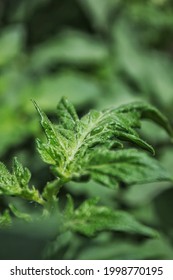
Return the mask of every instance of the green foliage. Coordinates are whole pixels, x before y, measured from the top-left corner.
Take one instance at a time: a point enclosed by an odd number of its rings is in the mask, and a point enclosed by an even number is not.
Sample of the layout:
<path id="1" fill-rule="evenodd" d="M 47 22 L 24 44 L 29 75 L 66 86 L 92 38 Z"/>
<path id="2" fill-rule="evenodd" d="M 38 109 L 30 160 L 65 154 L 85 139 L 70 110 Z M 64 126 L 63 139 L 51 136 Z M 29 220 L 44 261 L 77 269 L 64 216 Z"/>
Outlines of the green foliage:
<path id="1" fill-rule="evenodd" d="M 3 163 L 0 163 L 0 194 L 2 195 L 11 196 L 11 195 L 19 197 L 42 204 L 43 204 L 43 200 L 39 195 L 38 191 L 34 187 L 30 188 L 29 187 L 28 185 L 31 175 L 28 169 L 23 167 L 18 161 L 15 157 L 13 162 L 12 173 L 9 172 Z"/>
<path id="2" fill-rule="evenodd" d="M 15 205 L 9 202 L 9 207 L 0 218 L 0 222 L 2 226 L 13 223 L 13 219 L 10 217 L 9 210 L 18 219 L 28 222 L 39 221 L 41 218 L 48 219 L 53 215 L 59 222 L 56 232 L 56 236 L 66 232 L 79 233 L 88 237 L 93 237 L 104 231 L 119 232 L 119 231 L 131 234 L 140 234 L 149 237 L 154 237 L 158 236 L 157 232 L 137 221 L 133 216 L 126 212 L 119 209 L 114 210 L 109 207 L 99 205 L 97 197 L 85 201 L 76 209 L 72 198 L 69 194 L 65 209 L 62 211 L 58 199 L 60 188 L 70 181 L 75 181 L 84 182 L 89 180 L 90 178 L 109 188 L 115 189 L 121 183 L 127 185 L 159 181 L 172 180 L 168 172 L 163 169 L 157 160 L 153 159 L 146 153 L 140 151 L 140 149 L 144 149 L 154 154 L 153 148 L 139 136 L 136 129 L 141 127 L 141 119 L 148 118 L 154 121 L 164 128 L 172 137 L 172 130 L 167 119 L 155 108 L 145 104 L 137 103 L 122 106 L 101 111 L 92 110 L 80 119 L 74 107 L 66 98 L 62 98 L 57 107 L 58 124 L 53 124 L 35 102 L 34 103 L 41 119 L 41 124 L 47 139 L 47 143 L 37 139 L 37 148 L 43 160 L 52 166 L 52 170 L 56 177 L 56 180 L 47 183 L 41 194 L 39 190 L 34 187 L 29 187 L 31 175 L 29 170 L 21 165 L 15 157 L 12 168 L 12 173 L 9 172 L 3 163 L 0 163 L 0 195 L 6 196 L 13 196 L 34 202 L 42 206 L 42 214 L 34 217 L 30 212 L 27 213 L 18 209 Z M 56 242 L 55 246 L 49 248 L 49 254 L 53 253 L 57 247 Z M 136 145 L 138 149 L 126 147 L 128 145 Z"/>
<path id="3" fill-rule="evenodd" d="M 29 214 L 24 213 L 19 211 L 14 205 L 10 204 L 9 203 L 9 207 L 11 211 L 14 215 L 14 216 L 27 222 L 33 221 L 32 220 Z"/>
<path id="4" fill-rule="evenodd" d="M 66 220 L 65 226 L 69 229 L 75 232 L 78 232 L 87 236 L 91 237 L 97 234 L 98 232 L 107 230 L 141 234 L 152 237 L 156 237 L 157 235 L 155 231 L 139 223 L 129 214 L 125 212 L 121 211 L 114 211 L 111 209 L 104 206 L 97 206 L 98 200 L 97 198 L 88 200 L 83 203 L 80 207 L 75 210 L 74 211 L 72 203 L 72 198 L 68 197 L 69 200 L 67 206 L 66 211 L 66 215 L 67 222 Z"/>
<path id="5" fill-rule="evenodd" d="M 58 121 L 58 125 L 53 125 L 35 102 L 35 105 L 41 117 L 41 123 L 47 138 L 47 143 L 37 140 L 38 151 L 45 162 L 52 165 L 54 172 L 62 182 L 67 182 L 71 180 L 78 181 L 86 181 L 90 178 L 102 184 L 111 188 L 116 188 L 119 183 L 133 184 L 161 180 L 169 180 L 170 176 L 163 169 L 158 162 L 138 150 L 125 148 L 126 143 L 130 143 L 154 153 L 153 148 L 140 137 L 135 129 L 140 127 L 142 118 L 148 118 L 159 124 L 168 131 L 169 134 L 172 135 L 172 131 L 168 122 L 162 114 L 154 108 L 143 103 L 126 105 L 116 109 L 112 108 L 101 112 L 94 110 L 91 111 L 80 119 L 79 118 L 73 106 L 67 99 L 63 98 L 59 103 L 57 109 Z"/>
<path id="6" fill-rule="evenodd" d="M 30 64 L 31 62 L 31 67 L 35 70 L 41 69 L 42 71 L 53 64 L 56 60 L 56 63 L 60 62 L 72 64 L 83 65 L 95 65 L 99 64 L 103 62 L 107 59 L 108 55 L 107 48 L 100 39 L 100 42 L 89 36 L 81 32 L 67 31 L 61 34 L 60 34 L 58 38 L 54 38 L 51 40 L 42 44 L 36 48 L 32 54 Z"/>
<path id="7" fill-rule="evenodd" d="M 8 28 L 2 32 L 1 31 L 0 42 L 0 67 L 8 65 L 8 63 L 12 62 L 15 58 L 16 59 L 19 54 L 20 50 L 21 51 L 23 43 L 23 41 L 24 31 L 21 26 L 17 27 Z"/>
<path id="8" fill-rule="evenodd" d="M 0 232 L 1 247 L 0 258 L 41 258 L 41 252 L 46 244 L 45 257 L 59 259 L 150 259 L 173 259 L 172 244 L 173 240 L 172 221 L 172 168 L 173 164 L 172 143 L 168 140 L 166 132 L 172 136 L 171 128 L 166 119 L 155 107 L 159 108 L 172 122 L 173 86 L 172 42 L 173 30 L 173 5 L 171 0 L 122 1 L 116 0 L 55 1 L 51 0 L 7 0 L 0 3 L 0 90 L 0 160 L 9 166 L 9 159 L 15 156 L 31 170 L 32 177 L 29 181 L 29 172 L 18 163 L 17 174 L 14 169 L 10 172 L 1 163 L 0 180 L 0 222 L 2 230 Z M 142 225 L 156 229 L 160 235 L 157 239 L 140 237 L 124 232 L 120 234 L 115 230 L 106 228 L 96 232 L 92 238 L 81 232 L 70 229 L 64 232 L 58 230 L 66 227 L 63 221 L 68 220 L 64 211 L 66 203 L 64 197 L 66 193 L 70 194 L 74 201 L 73 215 L 89 200 L 94 197 L 100 197 L 99 205 L 91 205 L 92 209 L 108 208 L 111 213 L 126 212 Z M 35 100 L 53 123 L 49 123 L 46 116 L 40 112 L 53 129 L 51 133 L 48 129 L 48 138 L 52 132 L 54 140 L 45 142 L 38 124 L 35 111 L 31 99 Z M 75 124 L 71 126 L 70 115 L 63 105 L 62 96 L 66 97 L 75 105 L 74 120 Z M 39 138 L 38 147 L 44 161 L 48 163 L 56 178 L 50 175 L 49 169 L 38 157 L 33 146 L 35 137 Z M 102 109 L 114 106 L 110 118 L 104 118 L 110 125 L 96 124 L 108 110 Z M 98 127 L 93 130 L 82 140 L 87 130 L 91 130 L 92 125 Z M 57 104 L 60 100 L 58 112 L 54 110 L 53 104 Z M 64 151 L 59 142 L 59 137 L 65 146 Z M 119 123 L 115 127 L 115 118 Z M 51 243 L 47 244 L 48 240 L 55 240 Z M 81 147 L 77 146 L 80 139 Z M 157 151 L 155 157 L 153 148 Z M 19 246 L 25 248 L 19 251 Z M 157 124 L 165 129 L 160 129 Z"/>

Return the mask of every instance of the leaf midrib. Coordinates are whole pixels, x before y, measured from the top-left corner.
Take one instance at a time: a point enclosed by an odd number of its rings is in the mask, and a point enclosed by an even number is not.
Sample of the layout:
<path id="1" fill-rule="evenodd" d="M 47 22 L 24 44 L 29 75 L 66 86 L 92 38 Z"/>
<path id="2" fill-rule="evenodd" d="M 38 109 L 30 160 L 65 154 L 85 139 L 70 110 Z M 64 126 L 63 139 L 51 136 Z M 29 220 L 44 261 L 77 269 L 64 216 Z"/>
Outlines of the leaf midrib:
<path id="1" fill-rule="evenodd" d="M 71 156 L 68 156 L 68 160 L 65 165 L 64 168 L 64 172 L 73 160 L 74 160 L 75 156 L 79 150 L 85 142 L 84 140 L 85 140 L 89 133 L 91 133 L 92 130 L 97 126 L 99 122 L 103 120 L 105 118 L 105 114 L 102 113 L 102 115 L 98 117 L 97 121 L 92 124 L 94 125 L 89 126 L 89 128 L 90 129 L 86 130 L 86 133 L 82 133 L 83 136 L 79 137 L 79 138 L 76 142 L 76 146 L 73 153 L 72 152 Z"/>

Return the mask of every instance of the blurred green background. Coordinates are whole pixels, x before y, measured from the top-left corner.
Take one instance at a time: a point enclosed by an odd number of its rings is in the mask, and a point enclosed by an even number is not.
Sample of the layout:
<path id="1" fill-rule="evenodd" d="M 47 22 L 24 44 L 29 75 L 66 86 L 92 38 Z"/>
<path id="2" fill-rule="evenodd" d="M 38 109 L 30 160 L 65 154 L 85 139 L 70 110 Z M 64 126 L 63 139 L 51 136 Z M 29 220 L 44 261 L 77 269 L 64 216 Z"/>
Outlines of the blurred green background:
<path id="1" fill-rule="evenodd" d="M 15 154 L 32 172 L 32 182 L 41 189 L 51 177 L 48 166 L 44 165 L 36 152 L 35 140 L 41 133 L 38 117 L 32 104 L 31 99 L 36 101 L 52 120 L 56 118 L 55 111 L 56 105 L 62 96 L 68 97 L 75 105 L 80 116 L 92 108 L 101 109 L 113 104 L 116 106 L 136 100 L 146 101 L 157 107 L 173 122 L 172 112 L 173 106 L 173 2 L 169 0 L 70 0 L 0 0 L 0 160 L 9 166 Z M 87 197 L 100 196 L 102 203 L 114 208 L 125 209 L 131 213 L 140 221 L 160 231 L 160 237 L 154 240 L 124 234 L 102 233 L 97 237 L 90 240 L 82 236 L 69 234 L 62 236 L 52 245 L 51 257 L 44 247 L 54 238 L 55 229 L 44 232 L 47 225 L 43 224 L 35 230 L 35 235 L 31 234 L 31 229 L 16 232 L 12 235 L 6 232 L 0 234 L 1 258 L 41 258 L 44 250 L 44 257 L 68 259 L 173 259 L 173 192 L 172 185 L 168 183 L 157 183 L 131 187 L 116 193 L 91 182 L 87 184 L 70 184 L 65 187 L 61 194 L 62 201 L 67 192 L 72 194 L 78 204 Z M 156 148 L 156 156 L 171 173 L 173 166 L 173 146 L 164 132 L 156 126 L 147 122 L 143 122 L 143 136 Z M 0 211 L 2 212 L 8 202 L 7 198 L 0 197 Z"/>

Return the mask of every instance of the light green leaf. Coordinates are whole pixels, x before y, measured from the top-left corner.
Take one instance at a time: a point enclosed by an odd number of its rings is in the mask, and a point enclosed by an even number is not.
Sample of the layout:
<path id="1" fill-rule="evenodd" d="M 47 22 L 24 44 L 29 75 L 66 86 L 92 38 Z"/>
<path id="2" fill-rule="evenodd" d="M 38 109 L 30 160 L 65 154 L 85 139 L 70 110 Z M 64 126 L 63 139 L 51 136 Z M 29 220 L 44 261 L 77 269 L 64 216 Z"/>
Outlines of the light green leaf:
<path id="1" fill-rule="evenodd" d="M 98 64 L 104 61 L 108 56 L 107 48 L 101 40 L 95 40 L 95 38 L 84 33 L 75 31 L 68 31 L 60 33 L 60 35 L 48 41 L 43 43 L 34 50 L 31 56 L 30 64 L 32 69 L 37 70 L 42 70 L 51 66 L 56 63 L 64 63 L 82 65 L 89 65 Z"/>
<path id="2" fill-rule="evenodd" d="M 17 55 L 19 55 L 23 45 L 24 30 L 23 29 L 21 26 L 17 26 L 15 27 L 9 28 L 9 26 L 6 30 L 2 31 L 1 30 L 0 39 L 0 67 L 5 65 L 8 63 L 12 62 L 13 59 L 17 57 Z"/>
<path id="3" fill-rule="evenodd" d="M 75 109 L 73 105 L 69 102 L 67 98 L 65 98 L 58 104 L 57 109 L 57 114 L 59 122 L 63 127 L 64 129 L 68 129 L 73 131 L 75 128 L 76 123 L 80 120 L 79 119 Z"/>
<path id="4" fill-rule="evenodd" d="M 74 203 L 72 198 L 68 193 L 67 197 L 67 201 L 66 206 L 64 213 L 65 217 L 69 219 L 73 216 L 74 212 Z"/>
<path id="5" fill-rule="evenodd" d="M 9 226 L 11 223 L 11 217 L 9 213 L 9 210 L 5 210 L 3 214 L 1 215 L 0 213 L 0 228 L 5 226 Z"/>
<path id="6" fill-rule="evenodd" d="M 13 164 L 12 173 L 9 172 L 3 163 L 0 162 L 0 195 L 12 196 L 16 196 L 32 201 L 34 201 L 40 204 L 44 204 L 44 200 L 43 199 L 40 195 L 38 191 L 32 185 L 31 189 L 28 185 L 31 175 L 29 170 L 21 165 L 15 157 Z"/>
<path id="7" fill-rule="evenodd" d="M 31 176 L 31 175 L 30 171 L 26 168 L 23 167 L 21 163 L 18 162 L 17 158 L 14 158 L 13 165 L 13 173 L 16 178 L 17 178 L 18 183 L 22 185 L 23 186 L 24 186 L 29 183 Z"/>
<path id="8" fill-rule="evenodd" d="M 50 182 L 47 182 L 46 186 L 44 188 L 42 195 L 43 199 L 45 199 L 47 203 L 46 206 L 48 208 L 51 210 L 57 209 L 57 204 L 58 200 L 57 196 L 61 187 L 60 183 L 59 185 L 59 181 L 58 179 Z"/>
<path id="9" fill-rule="evenodd" d="M 9 203 L 9 207 L 13 214 L 18 218 L 23 220 L 27 222 L 31 222 L 32 220 L 31 216 L 30 215 L 19 211 L 14 205 L 10 204 Z"/>
<path id="10" fill-rule="evenodd" d="M 52 112 L 52 104 L 57 104 L 62 97 L 62 96 L 66 96 L 68 98 L 76 105 L 86 106 L 86 104 L 97 101 L 102 92 L 100 85 L 97 81 L 89 76 L 78 71 L 63 71 L 56 74 L 48 75 L 44 75 L 36 80 L 30 80 L 21 90 L 22 94 L 28 98 L 32 98 L 37 100 L 39 104 L 44 110 Z M 26 104 L 26 109 L 28 113 L 33 113 L 33 106 L 29 103 L 25 102 Z"/>

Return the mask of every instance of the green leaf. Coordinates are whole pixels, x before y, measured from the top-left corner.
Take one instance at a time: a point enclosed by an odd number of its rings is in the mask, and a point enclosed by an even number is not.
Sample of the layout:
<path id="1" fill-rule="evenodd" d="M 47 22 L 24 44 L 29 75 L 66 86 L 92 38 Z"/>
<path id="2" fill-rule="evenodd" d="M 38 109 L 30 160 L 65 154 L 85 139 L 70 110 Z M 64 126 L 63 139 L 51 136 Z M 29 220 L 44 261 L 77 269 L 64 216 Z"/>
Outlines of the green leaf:
<path id="1" fill-rule="evenodd" d="M 43 215 L 47 217 L 48 215 L 50 218 L 50 214 L 54 214 L 57 211 L 59 211 L 58 206 L 58 196 L 60 189 L 62 185 L 58 183 L 61 181 L 58 179 L 55 180 L 50 182 L 47 182 L 47 183 L 43 190 L 42 195 L 42 196 L 46 203 L 44 205 Z"/>
<path id="2" fill-rule="evenodd" d="M 158 161 L 150 157 L 146 154 L 135 149 L 122 149 L 124 150 L 113 151 L 101 150 L 95 153 L 91 154 L 90 158 L 88 161 L 86 169 L 94 180 L 99 182 L 110 187 L 115 188 L 117 182 L 123 182 L 128 185 L 136 184 L 136 183 L 140 184 L 150 182 L 158 181 L 171 180 L 169 173 L 165 171 Z"/>
<path id="3" fill-rule="evenodd" d="M 21 163 L 18 162 L 17 158 L 14 158 L 13 165 L 13 173 L 15 176 L 19 184 L 22 184 L 20 185 L 24 186 L 29 183 L 31 176 L 31 175 L 30 171 L 26 168 L 23 167 Z"/>
<path id="4" fill-rule="evenodd" d="M 9 226 L 11 223 L 11 217 L 9 213 L 9 210 L 5 210 L 3 214 L 1 215 L 0 213 L 0 228 L 5 226 Z"/>
<path id="5" fill-rule="evenodd" d="M 74 212 L 74 203 L 72 198 L 68 193 L 67 197 L 67 201 L 66 206 L 64 213 L 65 217 L 69 219 L 73 216 Z"/>
<path id="6" fill-rule="evenodd" d="M 15 157 L 13 163 L 12 173 L 9 172 L 3 163 L 0 162 L 0 195 L 12 196 L 16 196 L 32 201 L 34 201 L 40 204 L 44 204 L 44 200 L 43 199 L 39 193 L 34 187 L 30 188 L 28 185 L 31 175 L 29 170 L 21 165 Z"/>
<path id="7" fill-rule="evenodd" d="M 138 242 L 126 239 L 122 238 L 113 238 L 109 240 L 99 240 L 90 246 L 88 245 L 86 249 L 80 250 L 78 255 L 76 259 L 83 260 L 95 260 L 93 259 L 102 260 L 130 260 L 144 260 L 153 259 L 168 260 L 168 259 L 172 260 L 173 254 L 172 247 L 167 239 L 160 238 L 154 239 L 148 239 L 143 242 Z"/>
<path id="8" fill-rule="evenodd" d="M 162 180 L 171 180 L 169 174 L 160 166 L 158 162 L 142 152 L 135 149 L 129 149 L 129 146 L 136 146 L 154 153 L 153 148 L 139 136 L 136 130 L 140 128 L 142 119 L 147 117 L 161 125 L 168 132 L 172 135 L 172 130 L 166 118 L 157 110 L 151 106 L 141 103 L 135 103 L 117 108 L 112 108 L 102 111 L 91 110 L 88 114 L 79 119 L 73 105 L 67 99 L 62 98 L 57 107 L 58 120 L 57 124 L 53 125 L 36 103 L 35 105 L 41 117 L 41 123 L 47 138 L 47 143 L 38 141 L 37 147 L 40 154 L 45 162 L 52 165 L 52 169 L 54 173 L 60 180 L 62 184 L 71 180 L 78 181 L 86 181 L 91 178 L 100 183 L 111 188 L 116 188 L 120 181 L 126 184 L 132 184 L 150 182 Z"/>
<path id="9" fill-rule="evenodd" d="M 14 27 L 8 27 L 6 30 L 2 31 L 1 30 L 0 39 L 0 66 L 4 66 L 8 63 L 12 62 L 14 58 L 16 58 L 20 53 L 23 46 L 23 42 L 24 32 L 23 28 L 21 26 L 18 26 Z"/>
<path id="10" fill-rule="evenodd" d="M 58 72 L 58 74 L 44 75 L 35 80 L 29 80 L 24 86 L 21 90 L 22 97 L 25 97 L 25 104 L 27 112 L 33 114 L 33 107 L 29 105 L 31 104 L 26 102 L 30 98 L 36 99 L 39 103 L 42 108 L 47 111 L 52 111 L 52 104 L 57 104 L 60 99 L 64 96 L 68 97 L 75 105 L 79 106 L 86 106 L 86 104 L 96 102 L 101 95 L 102 91 L 99 83 L 88 75 L 77 71 L 63 70 L 65 71 Z M 79 94 L 80 91 L 83 94 Z"/>
<path id="11" fill-rule="evenodd" d="M 76 123 L 80 120 L 79 119 L 78 116 L 74 107 L 68 100 L 69 99 L 63 98 L 61 102 L 58 104 L 57 109 L 57 113 L 59 122 L 63 127 L 64 129 L 68 129 L 73 131 L 75 128 Z"/>
<path id="12" fill-rule="evenodd" d="M 51 182 L 47 182 L 47 183 L 42 194 L 43 198 L 49 201 L 50 199 L 50 201 L 56 199 L 56 196 L 59 191 L 60 187 L 59 184 L 59 180 L 55 180 Z"/>
<path id="13" fill-rule="evenodd" d="M 70 216 L 67 216 L 67 220 L 65 224 L 66 229 L 70 229 L 71 230 L 85 235 L 91 237 L 95 235 L 101 231 L 118 231 L 132 233 L 143 234 L 141 235 L 156 237 L 157 235 L 156 231 L 148 227 L 141 224 L 137 221 L 129 214 L 123 211 L 115 210 L 115 211 L 111 209 L 104 206 L 97 206 L 98 199 L 94 198 L 86 201 L 78 208 L 74 211 L 73 216 L 70 210 Z M 71 202 L 68 202 L 68 209 Z"/>
<path id="14" fill-rule="evenodd" d="M 129 113 L 134 113 L 135 111 L 138 115 L 138 119 L 148 119 L 153 121 L 159 125 L 168 132 L 169 135 L 173 137 L 173 131 L 171 126 L 167 119 L 159 110 L 152 106 L 148 104 L 137 102 L 135 103 L 133 103 L 119 107 L 118 112 L 120 112 L 127 115 L 127 117 Z"/>
<path id="15" fill-rule="evenodd" d="M 37 70 L 43 70 L 51 66 L 56 63 L 64 63 L 80 65 L 96 65 L 106 60 L 108 56 L 107 48 L 103 42 L 97 38 L 97 40 L 93 37 L 81 32 L 73 31 L 62 32 L 58 37 L 55 37 L 50 40 L 43 43 L 40 46 L 36 47 L 31 56 L 30 64 L 32 69 Z"/>
<path id="16" fill-rule="evenodd" d="M 18 218 L 23 220 L 27 222 L 31 222 L 32 220 L 31 216 L 30 215 L 19 211 L 14 205 L 10 204 L 9 203 L 9 207 L 13 214 Z"/>
<path id="17" fill-rule="evenodd" d="M 172 12 L 167 14 L 158 9 L 153 8 L 153 4 L 148 6 L 139 4 L 137 9 L 137 2 L 133 5 L 129 2 L 127 12 L 132 12 L 136 19 L 140 19 L 140 25 L 143 16 L 148 25 L 150 20 L 153 20 L 151 25 L 147 32 L 146 30 L 138 35 L 135 28 L 131 28 L 127 19 L 121 18 L 114 26 L 114 34 L 115 38 L 114 43 L 114 48 L 117 60 L 114 62 L 120 69 L 124 71 L 137 86 L 139 92 L 141 92 L 141 97 L 151 101 L 156 100 L 157 104 L 160 104 L 160 107 L 165 108 L 165 112 L 171 111 L 173 79 L 172 63 L 168 54 L 149 49 L 146 48 L 146 41 L 150 38 L 149 46 L 157 41 L 160 34 L 157 24 L 160 24 L 160 20 L 155 21 L 154 18 L 160 19 L 164 16 L 164 18 L 161 24 L 165 25 L 164 29 L 167 24 L 172 26 Z M 153 36 L 153 32 L 150 30 L 158 30 L 157 35 Z M 141 44 L 141 37 L 145 43 L 145 44 Z M 146 12 L 143 11 L 146 7 Z M 140 13 L 138 14 L 139 10 L 140 8 Z M 135 67 L 133 66 L 135 61 Z M 159 13 L 160 18 L 158 16 Z"/>

